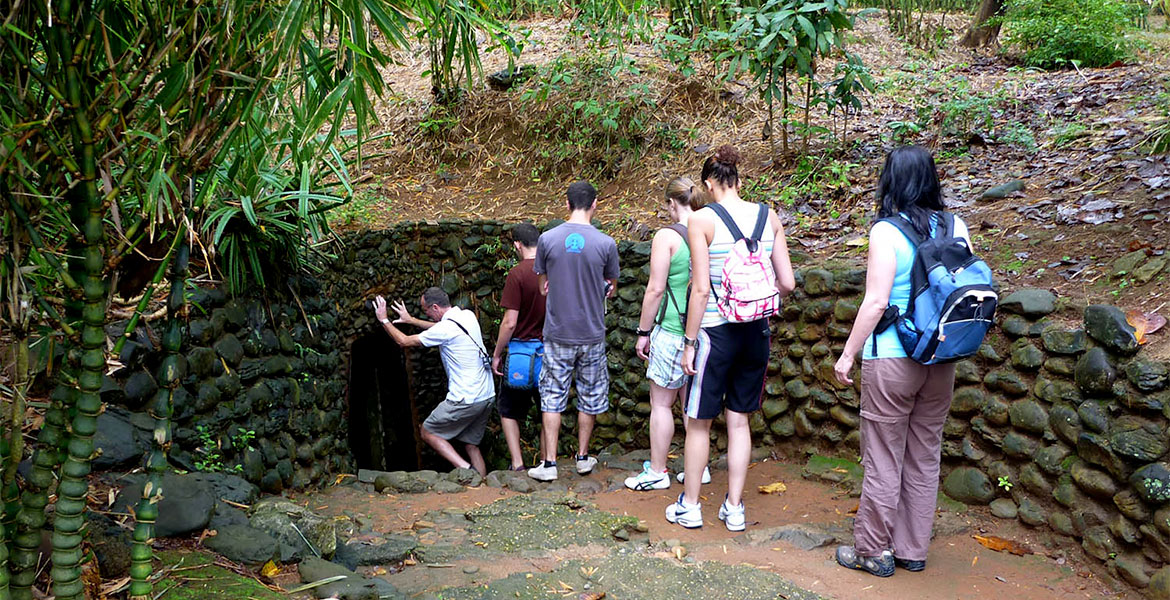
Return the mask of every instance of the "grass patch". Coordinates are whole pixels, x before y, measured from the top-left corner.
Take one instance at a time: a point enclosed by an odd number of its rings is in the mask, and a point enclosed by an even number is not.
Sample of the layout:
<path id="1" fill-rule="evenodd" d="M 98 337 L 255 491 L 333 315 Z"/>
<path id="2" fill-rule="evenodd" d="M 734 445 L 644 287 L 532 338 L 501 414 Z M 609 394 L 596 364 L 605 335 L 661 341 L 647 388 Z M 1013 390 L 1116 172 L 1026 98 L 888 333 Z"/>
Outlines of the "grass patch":
<path id="1" fill-rule="evenodd" d="M 235 600 L 245 598 L 255 600 L 285 600 L 288 596 L 273 591 L 253 579 L 241 576 L 229 570 L 214 564 L 215 556 L 209 553 L 178 550 L 165 550 L 155 552 L 161 569 L 172 568 L 183 570 L 172 572 L 154 584 L 155 594 L 166 591 L 162 597 L 166 600 Z"/>

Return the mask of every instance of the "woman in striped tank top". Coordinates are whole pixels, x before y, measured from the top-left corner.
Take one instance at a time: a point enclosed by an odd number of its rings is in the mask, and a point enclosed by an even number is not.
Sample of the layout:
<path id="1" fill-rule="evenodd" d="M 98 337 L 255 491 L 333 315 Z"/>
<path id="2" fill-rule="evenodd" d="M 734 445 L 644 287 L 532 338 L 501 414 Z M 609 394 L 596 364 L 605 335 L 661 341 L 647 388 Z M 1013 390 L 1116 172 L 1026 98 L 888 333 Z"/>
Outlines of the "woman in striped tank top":
<path id="1" fill-rule="evenodd" d="M 731 531 L 744 531 L 746 522 L 742 497 L 751 451 L 750 415 L 760 407 L 770 348 L 770 330 L 766 316 L 753 321 L 731 323 L 717 311 L 716 295 L 721 293 L 723 264 L 736 241 L 730 229 L 710 205 L 695 212 L 688 221 L 688 240 L 691 251 L 692 292 L 688 307 L 682 363 L 685 372 L 694 376 L 684 410 L 691 421 L 686 435 L 684 493 L 666 509 L 666 520 L 689 528 L 702 527 L 699 493 L 701 474 L 709 459 L 710 430 L 713 418 L 724 412 L 728 430 L 728 491 L 717 515 Z M 739 198 L 738 151 L 730 145 L 722 145 L 704 163 L 700 176 L 711 200 L 721 206 L 740 231 L 750 234 L 762 225 L 760 240 L 763 252 L 772 259 L 765 265 L 774 271 L 777 293 L 782 297 L 794 289 L 795 281 L 781 222 L 775 212 Z"/>

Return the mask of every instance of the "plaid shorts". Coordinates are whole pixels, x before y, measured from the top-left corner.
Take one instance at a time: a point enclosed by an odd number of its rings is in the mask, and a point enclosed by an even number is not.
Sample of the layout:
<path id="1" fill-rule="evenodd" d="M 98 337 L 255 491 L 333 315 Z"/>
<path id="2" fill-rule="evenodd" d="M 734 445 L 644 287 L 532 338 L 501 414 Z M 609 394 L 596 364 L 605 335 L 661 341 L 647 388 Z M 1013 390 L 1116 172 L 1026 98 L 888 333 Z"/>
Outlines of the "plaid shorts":
<path id="1" fill-rule="evenodd" d="M 568 408 L 568 392 L 575 374 L 578 411 L 595 416 L 609 409 L 608 394 L 609 379 L 607 365 L 606 345 L 604 341 L 593 344 L 570 345 L 554 343 L 546 339 L 544 343 L 544 354 L 539 386 L 542 412 L 561 413 Z"/>
<path id="2" fill-rule="evenodd" d="M 689 378 L 684 372 L 681 359 L 684 349 L 683 336 L 665 330 L 660 326 L 656 326 L 651 333 L 649 343 L 649 359 L 646 375 L 650 381 L 666 389 L 678 389 L 686 385 Z"/>

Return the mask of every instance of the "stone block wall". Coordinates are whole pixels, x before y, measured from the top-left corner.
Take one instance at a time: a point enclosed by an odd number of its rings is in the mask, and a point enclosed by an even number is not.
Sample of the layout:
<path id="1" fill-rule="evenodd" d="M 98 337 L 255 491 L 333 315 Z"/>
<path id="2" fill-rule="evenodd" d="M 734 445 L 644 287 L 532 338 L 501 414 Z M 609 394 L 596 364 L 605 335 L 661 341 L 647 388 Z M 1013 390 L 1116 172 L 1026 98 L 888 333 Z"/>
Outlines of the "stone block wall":
<path id="1" fill-rule="evenodd" d="M 267 298 L 230 298 L 218 289 L 197 288 L 189 291 L 189 317 L 185 328 L 182 361 L 183 385 L 175 397 L 173 423 L 175 444 L 170 455 L 173 464 L 188 470 L 221 470 L 237 473 L 271 493 L 330 482 L 334 474 L 353 471 L 344 426 L 345 383 L 339 372 L 341 357 L 336 313 L 331 302 L 320 295 L 320 285 L 311 278 L 294 278 L 270 291 Z M 110 407 L 100 419 L 96 442 L 102 453 L 94 463 L 99 469 L 132 467 L 147 447 L 154 420 L 146 412 L 157 385 L 153 377 L 160 358 L 153 332 L 141 326 L 125 344 L 120 359 L 124 367 L 107 379 L 102 396 Z M 216 448 L 220 458 L 208 461 L 208 450 Z M 123 324 L 111 326 L 111 335 L 120 335 Z M 295 296 L 281 290 L 295 290 Z"/>
<path id="2" fill-rule="evenodd" d="M 1142 588 L 1157 567 L 1170 563 L 1170 466 L 1168 362 L 1144 357 L 1122 311 L 1110 306 L 1072 307 L 1044 290 L 1023 290 L 1003 296 L 998 326 L 976 358 L 957 363 L 955 399 L 944 431 L 942 488 L 951 498 L 971 504 L 993 504 L 995 513 L 1069 536 L 1131 583 Z M 755 443 L 856 459 L 859 447 L 859 386 L 839 385 L 831 373 L 861 300 L 866 272 L 858 262 L 812 264 L 807 257 L 795 252 L 798 288 L 784 303 L 782 317 L 773 321 L 773 348 L 762 409 L 750 418 Z M 359 233 L 347 239 L 338 263 L 325 275 L 326 294 L 337 302 L 340 338 L 348 340 L 377 330 L 363 301 L 380 292 L 412 303 L 425 286 L 438 284 L 452 294 L 456 303 L 477 310 L 489 345 L 494 340 L 500 312 L 498 300 L 511 251 L 503 222 L 407 223 L 385 231 Z M 596 450 L 614 443 L 630 449 L 648 447 L 649 398 L 644 363 L 634 355 L 634 330 L 648 273 L 649 242 L 619 241 L 622 268 L 617 298 L 610 300 L 607 317 L 612 409 L 597 419 Z M 437 353 L 423 350 L 408 361 L 416 399 L 423 416 L 443 397 L 445 381 Z M 727 441 L 717 426 L 715 446 L 724 449 Z M 563 444 L 576 444 L 571 435 L 562 435 Z"/>

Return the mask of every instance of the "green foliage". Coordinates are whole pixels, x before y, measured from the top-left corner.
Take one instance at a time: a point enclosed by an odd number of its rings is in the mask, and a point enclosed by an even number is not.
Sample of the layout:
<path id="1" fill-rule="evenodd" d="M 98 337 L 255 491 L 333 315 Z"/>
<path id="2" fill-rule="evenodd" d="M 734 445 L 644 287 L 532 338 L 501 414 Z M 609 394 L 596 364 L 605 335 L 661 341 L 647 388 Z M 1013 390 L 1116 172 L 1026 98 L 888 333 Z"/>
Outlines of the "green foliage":
<path id="1" fill-rule="evenodd" d="M 1036 151 L 1036 141 L 1034 135 L 1028 127 L 1019 121 L 1012 121 L 996 129 L 996 140 L 1001 143 L 1012 145 L 1025 151 L 1030 153 Z"/>
<path id="2" fill-rule="evenodd" d="M 1063 124 L 1053 129 L 1052 134 L 1053 134 L 1052 141 L 1054 147 L 1059 148 L 1063 148 L 1069 146 L 1077 140 L 1086 137 L 1089 133 L 1089 128 L 1078 120 L 1074 120 Z"/>
<path id="3" fill-rule="evenodd" d="M 578 55 L 563 55 L 542 69 L 539 75 L 528 82 L 520 97 L 524 112 L 532 117 L 526 124 L 526 135 L 532 138 L 533 178 L 538 180 L 550 174 L 567 170 L 608 176 L 616 172 L 625 155 L 641 151 L 647 144 L 649 135 L 654 131 L 653 115 L 657 105 L 655 94 L 643 83 L 627 83 L 629 77 L 639 73 L 632 60 L 624 57 L 604 57 L 596 52 Z"/>
<path id="4" fill-rule="evenodd" d="M 1101 67 L 1130 57 L 1133 44 L 1125 35 L 1134 28 L 1132 11 L 1128 3 L 1121 0 L 1009 0 L 1007 11 L 1002 21 L 1007 25 L 1005 44 L 1022 52 L 1021 60 L 1026 65 L 1049 69 L 1070 67 Z"/>
<path id="5" fill-rule="evenodd" d="M 823 99 L 819 94 L 814 100 L 813 92 L 818 60 L 844 48 L 843 33 L 853 27 L 852 17 L 846 13 L 846 0 L 770 0 L 757 7 L 749 6 L 733 8 L 733 12 L 737 17 L 726 31 L 710 30 L 705 33 L 716 53 L 715 60 L 726 65 L 725 78 L 729 80 L 745 70 L 752 76 L 755 90 L 767 105 L 768 113 L 764 131 L 764 138 L 772 137 L 776 124 L 780 125 L 781 152 L 788 154 L 788 123 L 790 87 L 790 78 L 802 82 L 805 92 L 804 121 L 805 133 L 802 151 L 807 152 L 810 129 L 809 116 L 812 106 Z M 854 74 L 840 93 L 845 96 L 855 93 L 854 81 L 861 82 L 854 67 Z M 781 109 L 778 124 L 774 114 L 774 106 L 778 101 Z M 861 61 L 850 59 L 857 64 Z"/>
<path id="6" fill-rule="evenodd" d="M 997 486 L 1003 489 L 1007 492 L 1009 492 L 1013 486 L 1013 484 L 1008 477 L 1004 476 L 998 477 Z"/>
<path id="7" fill-rule="evenodd" d="M 941 90 L 920 104 L 917 110 L 919 121 L 925 127 L 933 126 L 938 137 L 956 137 L 965 140 L 973 135 L 989 136 L 995 124 L 995 116 L 1003 99 L 997 94 L 989 94 L 978 91 L 972 88 L 968 79 L 964 77 L 955 77 L 945 82 Z"/>
<path id="8" fill-rule="evenodd" d="M 484 10 L 488 6 L 480 2 L 461 0 L 413 0 L 412 13 L 417 20 L 416 37 L 428 45 L 429 68 L 421 74 L 431 79 L 433 96 L 438 103 L 444 104 L 456 101 L 460 98 L 460 82 L 465 81 L 470 85 L 478 78 L 483 77 L 477 35 L 482 32 L 502 47 L 508 48 L 510 60 L 519 53 L 514 41 L 507 33 L 506 29 Z"/>
<path id="9" fill-rule="evenodd" d="M 339 206 L 333 209 L 328 213 L 329 223 L 332 226 L 364 225 L 373 221 L 376 215 L 375 208 L 381 200 L 378 196 L 375 188 L 359 188 Z"/>
<path id="10" fill-rule="evenodd" d="M 226 465 L 221 442 L 214 434 L 210 428 L 204 425 L 196 425 L 196 435 L 198 442 L 194 464 L 196 470 L 202 472 L 219 472 L 224 471 L 238 474 L 243 472 L 243 465 L 238 462 L 230 466 Z M 242 458 L 243 453 L 254 449 L 251 442 L 255 440 L 256 432 L 239 426 L 236 433 L 231 436 L 228 441 L 232 450 Z"/>
<path id="11" fill-rule="evenodd" d="M 758 0 L 749 0 L 737 3 L 726 0 L 664 0 L 662 3 L 668 11 L 669 26 L 668 31 L 679 36 L 691 37 L 708 30 L 725 30 L 735 18 L 733 9 L 737 4 L 741 6 L 757 7 L 762 3 Z"/>
<path id="12" fill-rule="evenodd" d="M 800 201 L 818 200 L 832 203 L 836 200 L 843 199 L 850 186 L 850 172 L 859 165 L 850 162 L 835 160 L 823 155 L 819 158 L 804 156 L 799 159 L 793 172 L 781 178 L 775 178 L 767 174 L 746 180 L 742 192 L 744 198 L 750 201 L 793 207 Z M 830 212 L 835 213 L 836 209 L 830 206 Z M 839 214 L 831 214 L 835 219 Z"/>

